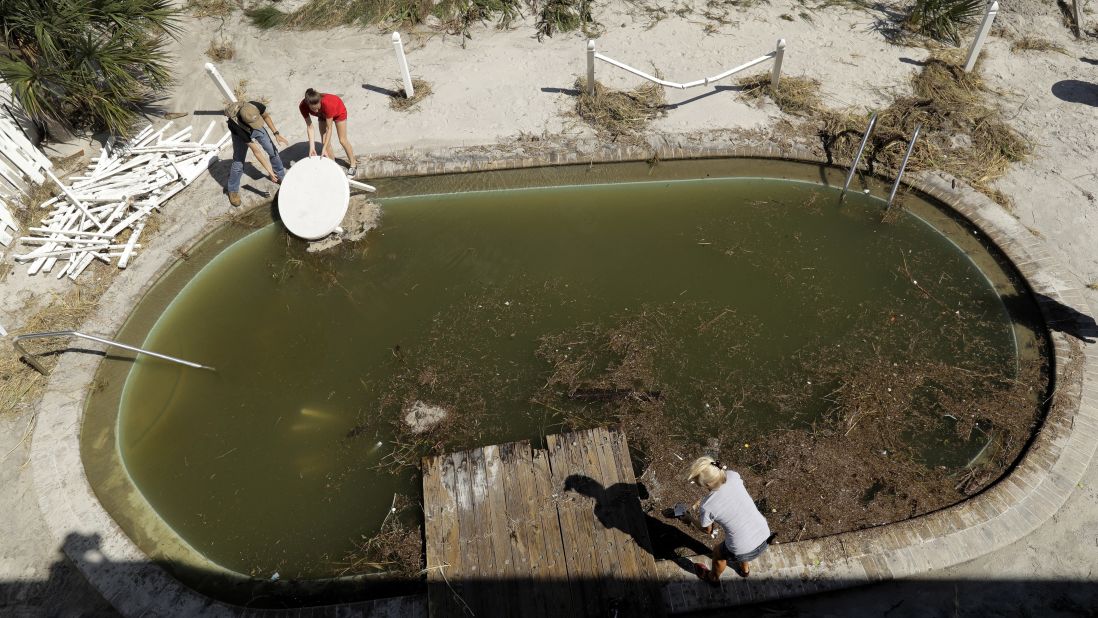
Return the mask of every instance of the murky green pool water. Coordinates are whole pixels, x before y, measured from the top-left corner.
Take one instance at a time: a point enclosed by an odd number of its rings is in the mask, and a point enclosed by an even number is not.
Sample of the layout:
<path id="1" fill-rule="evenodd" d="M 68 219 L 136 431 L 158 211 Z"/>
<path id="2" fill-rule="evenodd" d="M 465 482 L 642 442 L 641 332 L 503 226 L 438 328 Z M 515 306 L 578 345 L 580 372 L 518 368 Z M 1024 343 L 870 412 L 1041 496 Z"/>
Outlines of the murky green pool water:
<path id="1" fill-rule="evenodd" d="M 228 569 L 259 576 L 318 577 L 334 574 L 355 540 L 376 530 L 396 491 L 419 496 L 414 471 L 391 472 L 396 432 L 408 404 L 416 400 L 449 408 L 466 423 L 453 436 L 486 445 L 558 431 L 563 416 L 591 402 L 546 403 L 543 390 L 568 348 L 588 345 L 569 337 L 630 324 L 648 323 L 639 339 L 659 348 L 642 389 L 657 385 L 670 413 L 688 420 L 697 409 L 741 399 L 745 383 L 808 382 L 809 403 L 792 411 L 757 398 L 739 412 L 754 431 L 809 424 L 827 410 L 826 392 L 815 392 L 802 361 L 806 350 L 838 345 L 868 345 L 859 335 L 867 320 L 894 319 L 943 361 L 956 361 L 958 336 L 982 343 L 967 365 L 1000 368 L 1016 363 L 1016 340 L 1010 317 L 991 282 L 953 242 L 912 214 L 882 224 L 880 202 L 857 194 L 840 207 L 835 190 L 797 181 L 732 178 L 502 191 L 383 199 L 383 224 L 356 247 L 322 257 L 308 255 L 276 225 L 261 228 L 223 251 L 191 281 L 157 321 L 144 346 L 216 367 L 216 373 L 187 369 L 145 357 L 136 361 L 125 383 L 118 422 L 118 445 L 130 476 L 161 517 L 194 548 Z M 947 434 L 920 438 L 927 457 L 945 465 L 961 465 L 983 445 L 952 440 Z M 961 333 L 942 327 L 949 314 L 965 316 Z M 911 280 L 933 291 L 932 303 Z"/>

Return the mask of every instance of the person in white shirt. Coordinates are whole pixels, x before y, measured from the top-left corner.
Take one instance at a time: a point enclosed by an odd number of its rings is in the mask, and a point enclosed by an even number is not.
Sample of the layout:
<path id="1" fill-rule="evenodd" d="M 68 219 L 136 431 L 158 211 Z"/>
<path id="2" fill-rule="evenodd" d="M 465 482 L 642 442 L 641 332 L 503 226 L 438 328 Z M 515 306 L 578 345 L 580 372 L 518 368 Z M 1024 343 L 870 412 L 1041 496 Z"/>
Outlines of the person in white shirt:
<path id="1" fill-rule="evenodd" d="M 760 512 L 749 495 L 739 474 L 724 467 L 711 457 L 703 456 L 694 461 L 689 472 L 688 480 L 711 492 L 700 503 L 700 526 L 707 534 L 712 534 L 714 522 L 725 531 L 725 539 L 714 547 L 712 558 L 713 566 L 711 570 L 704 569 L 704 565 L 699 565 L 699 575 L 713 583 L 717 583 L 729 560 L 733 561 L 733 569 L 744 578 L 750 573 L 749 563 L 765 552 L 773 538 L 765 517 Z"/>

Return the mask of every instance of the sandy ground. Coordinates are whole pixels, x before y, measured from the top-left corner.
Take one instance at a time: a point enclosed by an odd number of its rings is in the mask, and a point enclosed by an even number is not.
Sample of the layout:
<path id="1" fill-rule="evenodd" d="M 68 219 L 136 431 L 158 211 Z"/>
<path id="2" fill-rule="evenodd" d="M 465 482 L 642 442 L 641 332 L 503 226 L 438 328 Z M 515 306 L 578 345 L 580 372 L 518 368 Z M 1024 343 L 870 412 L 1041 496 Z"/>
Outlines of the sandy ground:
<path id="1" fill-rule="evenodd" d="M 399 77 L 389 33 L 369 28 L 297 33 L 254 30 L 235 15 L 227 19 L 189 20 L 173 49 L 179 82 L 164 109 L 192 114 L 181 120 L 202 129 L 212 120 L 222 124 L 220 99 L 202 68 L 210 41 L 232 41 L 237 55 L 218 66 L 232 86 L 244 79 L 250 97 L 269 99 L 273 117 L 293 145 L 286 154 L 291 159 L 303 156 L 305 128 L 296 106 L 307 86 L 341 95 L 348 106 L 350 137 L 360 159 L 400 155 L 402 151 L 511 143 L 521 136 L 592 137 L 592 131 L 572 115 L 574 79 L 585 72 L 585 37 L 574 33 L 537 41 L 531 17 L 508 32 L 479 26 L 467 41 L 426 28 L 404 34 L 413 75 L 429 82 L 434 92 L 409 112 L 390 110 L 387 91 L 396 88 Z M 1098 281 L 1098 255 L 1088 223 L 1098 218 L 1098 165 L 1091 153 L 1098 142 L 1098 39 L 1074 40 L 1054 5 L 1033 0 L 1006 0 L 982 70 L 1010 124 L 1036 143 L 1035 154 L 995 184 L 1015 199 L 1015 215 L 1035 232 L 1083 285 Z M 784 73 L 819 78 L 828 106 L 872 107 L 906 91 L 909 79 L 929 53 L 924 48 L 889 45 L 880 30 L 896 12 L 886 4 L 862 10 L 837 6 L 816 10 L 785 0 L 748 8 L 730 7 L 726 25 L 703 18 L 704 2 L 679 18 L 673 9 L 690 5 L 659 0 L 668 16 L 657 23 L 638 5 L 599 6 L 595 12 L 605 31 L 596 43 L 602 53 L 674 81 L 688 81 L 716 73 L 773 50 L 778 37 L 787 39 Z M 1098 469 L 1094 464 L 1067 505 L 1041 530 L 1006 549 L 935 575 L 939 584 L 910 586 L 899 582 L 771 607 L 776 615 L 1075 615 L 1075 609 L 1098 607 Z M 108 615 L 111 610 L 60 555 L 41 522 L 25 461 L 28 445 L 23 439 L 34 402 L 28 402 L 16 415 L 0 419 L 0 614 L 29 615 Z M 733 88 L 719 87 L 667 92 L 672 109 L 652 125 L 650 136 L 691 134 L 736 135 L 726 130 L 768 130 L 787 119 L 769 102 L 759 107 L 740 98 Z M 168 205 L 150 253 L 171 251 L 172 237 L 186 237 L 203 220 L 230 211 L 222 190 L 228 164 L 222 163 Z M 70 281 L 26 277 L 24 268 L 11 265 L 9 249 L 2 263 L 6 273 L 0 284 L 0 325 L 16 333 L 29 315 L 72 285 Z M 1067 52 L 1010 52 L 1011 39 L 1025 34 L 1040 36 L 1063 46 Z M 638 81 L 601 63 L 596 78 L 616 88 L 634 87 Z M 243 199 L 260 201 L 255 192 L 273 188 L 250 167 Z M 60 154 L 82 147 L 91 155 L 98 145 L 75 141 L 57 147 Z M 107 271 L 89 269 L 79 285 Z M 1089 291 L 1090 304 L 1098 307 L 1098 294 Z M 1009 585 L 1014 580 L 1050 586 Z"/>

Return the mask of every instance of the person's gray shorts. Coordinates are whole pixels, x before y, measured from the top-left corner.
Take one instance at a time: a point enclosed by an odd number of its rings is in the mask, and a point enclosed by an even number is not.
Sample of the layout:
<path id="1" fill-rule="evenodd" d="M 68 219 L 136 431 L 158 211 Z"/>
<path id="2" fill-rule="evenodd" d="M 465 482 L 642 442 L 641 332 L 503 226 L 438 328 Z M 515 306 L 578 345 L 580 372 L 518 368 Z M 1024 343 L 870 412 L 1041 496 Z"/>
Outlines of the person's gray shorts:
<path id="1" fill-rule="evenodd" d="M 766 551 L 769 545 L 769 539 L 752 550 L 743 554 L 734 554 L 732 550 L 728 545 L 726 540 L 722 547 L 722 553 L 726 556 L 732 556 L 732 560 L 736 562 L 749 562 L 756 559 Z"/>

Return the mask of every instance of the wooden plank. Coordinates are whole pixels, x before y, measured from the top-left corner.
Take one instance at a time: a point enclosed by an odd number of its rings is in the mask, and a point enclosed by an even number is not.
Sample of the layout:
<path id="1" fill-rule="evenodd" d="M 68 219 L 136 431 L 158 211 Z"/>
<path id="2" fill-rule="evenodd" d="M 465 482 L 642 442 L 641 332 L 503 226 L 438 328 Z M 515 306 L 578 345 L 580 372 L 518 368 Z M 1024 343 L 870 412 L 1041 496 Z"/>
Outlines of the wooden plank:
<path id="1" fill-rule="evenodd" d="M 452 468 L 443 464 L 451 462 L 448 457 L 431 457 L 423 459 L 422 478 L 424 501 L 424 524 L 426 544 L 428 592 L 428 603 L 432 614 L 441 616 L 460 615 L 460 611 L 447 583 L 449 574 L 443 571 L 451 568 L 450 555 L 456 551 L 457 533 L 457 523 L 456 503 L 453 492 Z M 447 470 L 451 473 L 446 480 Z"/>
<path id="2" fill-rule="evenodd" d="M 487 492 L 484 453 L 483 449 L 478 448 L 467 452 L 470 462 L 469 470 L 472 490 L 472 499 L 471 506 L 475 521 L 474 543 L 478 558 L 478 574 L 480 578 L 490 578 L 495 572 L 494 554 L 486 536 L 490 534 L 491 522 L 485 498 Z"/>
<path id="3" fill-rule="evenodd" d="M 523 604 L 515 581 L 516 573 L 512 559 L 511 542 L 506 516 L 506 497 L 502 480 L 501 463 L 498 446 L 490 445 L 482 448 L 484 469 L 485 492 L 478 508 L 483 504 L 487 517 L 487 527 L 481 526 L 486 541 L 491 547 L 495 569 L 492 574 L 492 590 L 495 596 L 494 611 L 510 615 L 518 615 L 516 609 Z"/>
<path id="4" fill-rule="evenodd" d="M 601 471 L 596 452 L 596 430 L 592 429 L 575 434 L 576 438 L 570 446 L 574 473 L 586 476 L 595 495 L 586 500 L 587 508 L 583 514 L 588 526 L 592 529 L 595 542 L 593 548 L 598 567 L 599 579 L 602 583 L 600 587 L 604 597 L 603 603 L 608 610 L 613 606 L 627 602 L 625 586 L 620 577 L 619 558 L 616 554 L 617 547 L 612 532 L 612 513 L 615 507 L 609 503 L 607 492 L 616 480 L 616 475 L 608 478 Z"/>
<path id="5" fill-rule="evenodd" d="M 574 438 L 570 435 L 546 436 L 553 491 L 561 494 L 558 506 L 561 532 L 568 568 L 569 578 L 582 595 L 582 601 L 577 608 L 580 615 L 600 615 L 603 609 L 602 592 L 596 581 L 599 575 L 599 566 L 594 551 L 596 541 L 593 528 L 583 511 L 591 512 L 588 501 L 570 492 L 565 494 L 563 489 L 567 478 L 572 472 L 569 444 Z"/>
<path id="6" fill-rule="evenodd" d="M 515 595 L 520 602 L 515 604 L 516 615 L 529 616 L 536 618 L 547 617 L 548 600 L 544 594 L 544 586 L 534 586 L 536 552 L 543 548 L 536 522 L 537 515 L 530 500 L 530 484 L 532 480 L 530 468 L 530 444 L 526 441 L 502 444 L 498 447 L 502 469 L 501 482 L 505 499 L 506 536 L 509 541 L 513 563 Z"/>
<path id="7" fill-rule="evenodd" d="M 459 564 L 448 571 L 449 582 L 457 594 L 479 615 L 476 606 L 477 591 L 475 582 L 479 575 L 479 562 L 476 541 L 477 532 L 473 506 L 472 472 L 471 474 L 472 461 L 467 452 L 458 452 L 451 455 L 454 484 L 454 491 L 459 527 L 459 552 L 462 558 Z"/>
<path id="8" fill-rule="evenodd" d="M 582 590 L 570 583 L 568 561 L 564 546 L 562 527 L 562 523 L 553 487 L 548 452 L 542 449 L 535 449 L 531 455 L 531 468 L 532 486 L 535 490 L 533 509 L 538 513 L 538 525 L 543 544 L 543 551 L 540 555 L 544 561 L 541 569 L 542 579 L 550 597 L 550 608 L 559 610 L 558 616 L 570 616 L 583 613 L 584 601 Z"/>
<path id="9" fill-rule="evenodd" d="M 605 475 L 615 477 L 611 499 L 618 503 L 613 514 L 614 528 L 620 547 L 623 570 L 622 577 L 626 585 L 629 602 L 629 613 L 640 615 L 662 615 L 664 610 L 653 554 L 644 515 L 641 509 L 635 479 L 631 481 L 624 477 L 632 477 L 631 469 L 627 472 L 619 467 L 613 447 L 611 431 L 600 427 L 596 432 L 596 443 L 599 462 Z"/>
<path id="10" fill-rule="evenodd" d="M 606 504 L 604 516 L 609 538 L 611 555 L 618 556 L 617 571 L 613 574 L 629 586 L 640 576 L 637 560 L 638 545 L 634 541 L 628 526 L 628 521 L 625 510 L 632 508 L 639 509 L 639 503 L 631 503 L 634 494 L 628 486 L 620 480 L 620 475 L 609 447 L 609 436 L 605 429 L 597 428 L 588 443 L 593 465 L 597 467 L 601 481 L 604 487 Z"/>
<path id="11" fill-rule="evenodd" d="M 632 464 L 625 436 L 621 431 L 616 429 L 609 432 L 610 447 L 619 471 L 619 477 L 623 483 L 636 487 L 636 479 L 633 473 Z M 640 546 L 641 551 L 651 556 L 653 546 L 643 514 L 637 510 L 630 519 L 629 526 L 635 540 Z M 655 581 L 658 577 L 654 559 L 646 560 L 639 564 L 643 576 L 650 581 Z"/>
<path id="12" fill-rule="evenodd" d="M 460 542 L 455 484 L 455 473 L 452 459 L 447 457 L 442 462 L 440 471 L 443 490 L 448 493 L 448 508 L 454 509 L 447 514 L 449 526 L 445 528 L 444 551 L 442 556 L 447 566 L 440 570 L 440 574 L 445 574 L 444 582 L 447 587 L 447 607 L 451 608 L 453 615 L 464 615 L 465 602 L 461 596 L 460 582 L 455 584 L 451 573 L 461 573 L 464 559 Z"/>
<path id="13" fill-rule="evenodd" d="M 462 502 L 461 507 L 468 509 L 468 515 L 472 528 L 468 534 L 462 530 L 461 536 L 462 540 L 469 540 L 465 555 L 475 561 L 475 570 L 464 570 L 464 577 L 468 582 L 469 594 L 464 597 L 476 616 L 487 616 L 491 614 L 493 596 L 489 591 L 489 584 L 495 569 L 491 543 L 488 538 L 491 534 L 491 522 L 486 516 L 486 508 L 482 503 L 485 495 L 484 474 L 484 450 L 474 449 L 466 452 L 466 481 L 468 485 L 468 503 Z"/>

